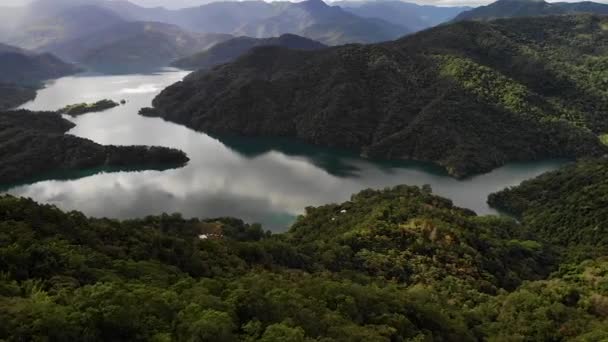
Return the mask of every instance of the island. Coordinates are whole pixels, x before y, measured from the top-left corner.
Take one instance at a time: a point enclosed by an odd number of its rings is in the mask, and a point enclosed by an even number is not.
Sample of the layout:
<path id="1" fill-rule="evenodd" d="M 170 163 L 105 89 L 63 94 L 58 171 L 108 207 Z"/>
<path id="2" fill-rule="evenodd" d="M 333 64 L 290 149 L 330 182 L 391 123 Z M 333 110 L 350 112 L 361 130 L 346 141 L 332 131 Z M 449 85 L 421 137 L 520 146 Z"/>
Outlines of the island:
<path id="1" fill-rule="evenodd" d="M 107 99 L 103 99 L 94 103 L 81 103 L 77 104 L 69 105 L 59 110 L 58 109 L 58 113 L 72 116 L 76 116 L 83 115 L 89 113 L 95 112 L 99 112 L 113 108 L 119 106 L 120 104 L 111 100 Z"/>
<path id="2" fill-rule="evenodd" d="M 106 146 L 98 144 L 90 140 L 66 134 L 75 125 L 54 112 L 33 112 L 25 110 L 14 111 L 0 112 L 0 179 L 0 185 L 5 186 L 12 184 L 19 184 L 32 179 L 47 179 L 47 175 L 99 168 L 110 168 L 114 170 L 127 169 L 131 170 L 158 169 L 165 169 L 179 167 L 185 165 L 189 160 L 185 153 L 175 149 L 163 147 L 139 146 Z"/>

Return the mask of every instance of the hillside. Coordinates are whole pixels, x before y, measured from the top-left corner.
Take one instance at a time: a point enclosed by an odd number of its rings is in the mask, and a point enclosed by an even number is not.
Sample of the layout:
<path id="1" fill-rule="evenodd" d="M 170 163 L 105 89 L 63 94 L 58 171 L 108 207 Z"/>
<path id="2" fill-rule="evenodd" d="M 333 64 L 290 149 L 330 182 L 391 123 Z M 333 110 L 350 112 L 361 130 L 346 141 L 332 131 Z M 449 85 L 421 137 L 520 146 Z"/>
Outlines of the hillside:
<path id="1" fill-rule="evenodd" d="M 509 162 L 555 157 L 574 157 L 601 155 L 607 151 L 596 136 L 608 132 L 605 109 L 608 104 L 606 56 L 608 48 L 608 18 L 589 16 L 562 16 L 537 19 L 514 19 L 491 22 L 464 22 L 438 27 L 389 43 L 364 46 L 348 46 L 316 51 L 296 51 L 273 47 L 259 48 L 234 62 L 203 73 L 195 73 L 163 91 L 153 102 L 157 116 L 209 133 L 254 136 L 288 136 L 319 145 L 352 148 L 370 157 L 399 158 L 431 161 L 443 166 L 454 176 L 461 177 L 490 170 Z"/>
<path id="2" fill-rule="evenodd" d="M 160 147 L 132 146 L 102 146 L 89 140 L 66 134 L 74 125 L 57 114 L 53 113 L 40 113 L 21 110 L 22 111 L 0 112 L 0 158 L 3 162 L 0 166 L 0 184 L 4 185 L 17 183 L 36 178 L 44 178 L 51 174 L 59 175 L 67 173 L 98 168 L 135 169 L 141 169 L 163 168 L 181 166 L 189 160 L 183 152 L 172 149 Z"/>
<path id="3" fill-rule="evenodd" d="M 478 7 L 462 13 L 457 16 L 453 21 L 470 20 L 490 20 L 501 18 L 554 15 L 577 14 L 584 14 L 582 13 L 604 15 L 608 14 L 608 4 L 597 3 L 588 1 L 569 3 L 563 2 L 551 3 L 541 0 L 499 0 L 489 5 Z"/>
<path id="4" fill-rule="evenodd" d="M 36 88 L 31 86 L 23 86 L 12 83 L 0 83 L 0 111 L 14 108 L 29 101 L 34 99 L 36 96 Z"/>
<path id="5" fill-rule="evenodd" d="M 172 65 L 179 68 L 188 69 L 208 69 L 218 65 L 234 61 L 239 57 L 255 47 L 264 46 L 279 46 L 291 49 L 304 50 L 315 50 L 325 48 L 324 44 L 299 36 L 290 34 L 284 34 L 279 37 L 265 38 L 238 37 L 221 42 L 206 50 L 184 58 L 175 61 Z"/>
<path id="6" fill-rule="evenodd" d="M 37 89 L 41 86 L 42 81 L 69 75 L 80 71 L 75 66 L 65 63 L 53 55 L 49 54 L 38 54 L 13 46 L 0 43 L 0 110 L 11 109 L 35 98 Z"/>
<path id="7" fill-rule="evenodd" d="M 596 160 L 588 160 L 542 175 L 535 179 L 524 182 L 519 186 L 493 194 L 489 198 L 489 203 L 493 206 L 521 218 L 522 222 L 547 240 L 567 247 L 566 253 L 574 257 L 594 255 L 606 255 L 608 251 L 608 200 L 606 196 L 608 189 L 608 158 L 604 157 Z"/>
<path id="8" fill-rule="evenodd" d="M 597 341 L 608 336 L 604 322 L 606 315 L 606 259 L 589 260 L 580 264 L 564 265 L 551 278 L 543 280 L 554 261 L 543 242 L 526 239 L 524 228 L 509 220 L 492 217 L 477 217 L 468 211 L 453 207 L 450 202 L 415 187 L 402 186 L 382 191 L 363 191 L 345 203 L 308 209 L 288 233 L 273 235 L 236 219 L 184 219 L 178 214 L 125 221 L 88 218 L 77 212 L 64 213 L 54 207 L 8 196 L 0 197 L 0 320 L 0 338 L 8 340 L 100 340 L 123 341 L 190 340 L 226 342 L 237 341 L 390 341 L 419 340 L 454 341 L 500 340 L 504 335 L 537 341 L 580 339 Z"/>
<path id="9" fill-rule="evenodd" d="M 300 35 L 328 45 L 338 45 L 350 43 L 369 43 L 392 40 L 411 32 L 406 26 L 393 24 L 379 19 L 368 19 L 359 17 L 343 10 L 336 6 L 329 6 L 321 0 L 307 0 L 302 2 L 284 4 L 281 10 L 275 16 L 255 22 L 250 22 L 237 29 L 234 34 L 260 38 L 278 36 L 284 33 L 290 33 Z"/>
<path id="10" fill-rule="evenodd" d="M 388 0 L 380 1 L 338 1 L 332 2 L 332 5 L 341 7 L 345 10 L 351 13 L 364 18 L 378 18 L 397 25 L 403 25 L 415 31 L 419 31 L 451 20 L 459 14 L 472 8 L 468 7 L 445 7 L 415 4 L 402 1 Z"/>
<path id="11" fill-rule="evenodd" d="M 41 81 L 61 77 L 75 73 L 80 70 L 72 65 L 64 62 L 55 56 L 47 53 L 43 54 L 33 54 L 26 52 L 3 52 L 0 49 L 0 82 L 36 85 Z"/>

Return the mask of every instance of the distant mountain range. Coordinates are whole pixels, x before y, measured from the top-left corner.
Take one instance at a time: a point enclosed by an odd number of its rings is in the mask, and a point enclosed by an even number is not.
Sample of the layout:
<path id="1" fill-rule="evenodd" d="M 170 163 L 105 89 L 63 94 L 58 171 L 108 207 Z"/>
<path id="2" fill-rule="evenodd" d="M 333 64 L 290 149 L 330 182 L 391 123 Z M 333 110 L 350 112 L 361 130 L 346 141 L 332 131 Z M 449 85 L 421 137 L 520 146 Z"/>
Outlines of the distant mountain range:
<path id="1" fill-rule="evenodd" d="M 8 42 L 30 49 L 47 51 L 49 46 L 84 37 L 94 32 L 115 26 L 126 21 L 148 21 L 161 22 L 176 25 L 187 31 L 206 33 L 220 33 L 249 36 L 259 38 L 278 36 L 285 33 L 297 34 L 329 44 L 366 43 L 390 40 L 411 32 L 406 23 L 395 24 L 387 22 L 380 18 L 362 18 L 336 7 L 329 6 L 320 0 L 308 0 L 301 3 L 252 1 L 238 2 L 216 2 L 197 7 L 178 10 L 169 10 L 162 8 L 144 8 L 122 0 L 113 1 L 99 0 L 60 0 L 53 2 L 39 0 L 12 15 L 20 18 L 13 20 L 11 33 L 0 34 L 0 37 L 9 36 Z"/>
<path id="2" fill-rule="evenodd" d="M 398 25 L 376 18 L 363 18 L 348 12 L 337 6 L 330 6 L 320 0 L 307 0 L 302 2 L 282 4 L 281 10 L 274 16 L 245 24 L 236 30 L 236 34 L 259 38 L 276 36 L 286 33 L 292 33 L 316 40 L 328 45 L 339 45 L 349 43 L 368 43 L 392 40 L 413 31 L 406 27 L 406 22 Z"/>
<path id="3" fill-rule="evenodd" d="M 7 9 L 9 15 L 0 14 L 0 19 L 6 19 L 0 26 L 0 41 L 38 52 L 50 52 L 68 60 L 103 69 L 109 66 L 126 69 L 138 66 L 166 65 L 170 61 L 201 51 L 232 36 L 249 36 L 255 38 L 265 38 L 276 37 L 286 33 L 297 34 L 331 46 L 349 43 L 367 43 L 392 40 L 413 31 L 404 23 L 392 23 L 377 17 L 363 18 L 336 6 L 330 6 L 320 0 L 308 0 L 301 3 L 252 1 L 240 2 L 215 2 L 197 7 L 178 10 L 170 10 L 162 8 L 145 8 L 123 0 L 37 0 L 27 6 L 17 9 Z"/>
<path id="4" fill-rule="evenodd" d="M 608 14 L 608 4 L 604 4 L 587 1 L 570 3 L 564 2 L 551 3 L 541 0 L 499 0 L 489 5 L 480 7 L 461 13 L 454 19 L 455 21 L 468 20 L 490 20 L 501 18 L 554 15 L 577 14 L 587 13 L 592 14 Z"/>
<path id="5" fill-rule="evenodd" d="M 266 46 L 279 46 L 291 49 L 304 50 L 315 50 L 325 48 L 327 46 L 318 42 L 292 34 L 284 34 L 279 37 L 271 38 L 262 38 L 238 37 L 221 42 L 208 49 L 193 55 L 181 59 L 173 63 L 173 66 L 184 69 L 208 69 L 218 65 L 234 61 L 237 58 L 246 53 L 255 47 Z"/>
<path id="6" fill-rule="evenodd" d="M 394 0 L 380 0 L 376 1 L 337 1 L 330 4 L 339 6 L 351 13 L 364 18 L 378 18 L 397 25 L 406 25 L 410 30 L 418 31 L 435 26 L 453 19 L 460 13 L 471 9 L 471 7 L 442 7 L 417 4 Z"/>
<path id="7" fill-rule="evenodd" d="M 47 11 L 36 9 L 38 3 L 34 3 L 30 11 L 25 12 L 17 25 L 9 36 L 8 43 L 32 50 L 49 52 L 49 47 L 57 44 L 86 36 L 95 32 L 121 24 L 125 21 L 114 12 L 97 6 L 88 5 L 69 7 L 62 11 L 58 11 L 58 8 Z"/>
<path id="8" fill-rule="evenodd" d="M 550 157 L 576 157 L 601 155 L 608 152 L 597 136 L 608 132 L 607 109 L 608 105 L 606 57 L 608 53 L 608 17 L 581 15 L 506 19 L 486 23 L 469 21 L 436 27 L 393 42 L 363 46 L 354 45 L 304 52 L 276 47 L 258 48 L 236 61 L 205 72 L 195 72 L 184 80 L 164 90 L 153 102 L 155 109 L 145 112 L 210 133 L 253 136 L 286 136 L 325 146 L 353 148 L 370 157 L 400 158 L 431 161 L 443 166 L 453 175 L 459 177 L 487 171 L 511 161 L 531 160 Z"/>
<path id="9" fill-rule="evenodd" d="M 77 39 L 68 41 L 49 47 L 49 49 L 64 59 L 74 61 L 91 68 L 98 70 L 133 70 L 162 65 L 167 65 L 172 61 L 205 50 L 219 42 L 232 38 L 229 34 L 210 34 L 187 32 L 174 25 L 155 22 L 123 22 L 114 26 Z"/>

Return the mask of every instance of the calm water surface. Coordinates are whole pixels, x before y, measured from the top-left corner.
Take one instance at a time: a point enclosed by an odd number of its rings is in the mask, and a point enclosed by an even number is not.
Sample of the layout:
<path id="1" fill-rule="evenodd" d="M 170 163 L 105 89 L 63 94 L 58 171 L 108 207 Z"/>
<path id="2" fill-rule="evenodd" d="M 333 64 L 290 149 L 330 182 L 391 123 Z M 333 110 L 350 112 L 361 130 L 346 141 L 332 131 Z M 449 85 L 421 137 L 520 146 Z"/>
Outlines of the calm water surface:
<path id="1" fill-rule="evenodd" d="M 67 210 L 79 210 L 91 216 L 101 217 L 130 218 L 166 212 L 180 212 L 187 217 L 235 216 L 251 222 L 262 222 L 267 228 L 277 231 L 285 230 L 304 207 L 348 200 L 353 193 L 365 188 L 379 188 L 400 184 L 421 185 L 430 183 L 435 193 L 452 199 L 456 205 L 469 208 L 480 214 L 495 214 L 486 204 L 487 195 L 491 193 L 560 166 L 564 161 L 549 161 L 508 165 L 492 172 L 465 180 L 456 180 L 448 176 L 441 170 L 428 164 L 401 162 L 375 162 L 359 158 L 355 154 L 268 139 L 218 139 L 160 119 L 142 117 L 136 114 L 141 107 L 149 106 L 154 96 L 167 86 L 183 78 L 186 72 L 168 69 L 154 74 L 112 75 L 82 75 L 63 78 L 48 84 L 35 100 L 22 107 L 34 110 L 55 110 L 69 104 L 95 101 L 106 98 L 117 101 L 125 99 L 128 104 L 100 113 L 92 113 L 74 119 L 70 118 L 77 126 L 68 133 L 90 139 L 102 144 L 129 145 L 138 144 L 174 147 L 185 151 L 192 160 L 185 168 L 164 171 L 124 172 L 108 173 L 92 170 L 79 174 L 79 179 L 43 181 L 11 188 L 7 192 L 15 195 L 30 197 L 40 202 L 50 203 Z"/>

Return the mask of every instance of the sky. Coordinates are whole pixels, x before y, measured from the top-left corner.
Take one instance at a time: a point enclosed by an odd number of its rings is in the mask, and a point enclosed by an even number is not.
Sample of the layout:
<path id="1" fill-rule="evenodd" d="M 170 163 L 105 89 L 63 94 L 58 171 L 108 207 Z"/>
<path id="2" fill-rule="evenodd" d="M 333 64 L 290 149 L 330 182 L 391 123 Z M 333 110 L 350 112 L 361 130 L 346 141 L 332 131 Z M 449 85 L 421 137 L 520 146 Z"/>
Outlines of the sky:
<path id="1" fill-rule="evenodd" d="M 214 0 L 129 0 L 141 6 L 150 7 L 162 6 L 168 8 L 180 8 L 200 5 Z M 487 4 L 494 1 L 492 0 L 411 0 L 411 2 L 422 4 L 445 6 L 454 5 L 471 5 L 473 6 Z M 33 0 L 0 0 L 0 6 L 19 6 L 31 1 Z M 608 3 L 608 0 L 594 0 L 597 2 Z M 566 0 L 568 2 L 575 2 L 578 0 Z M 552 3 L 556 1 L 548 1 Z M 556 0 L 559 1 L 565 1 L 563 0 Z"/>

